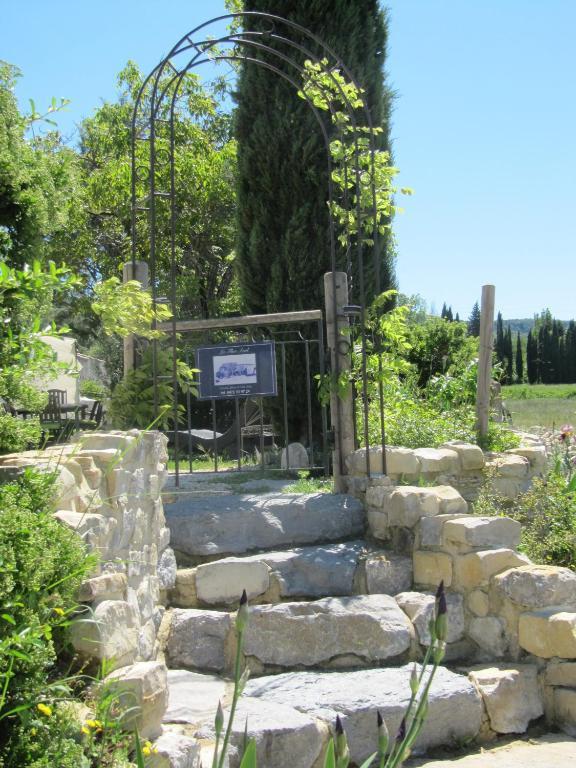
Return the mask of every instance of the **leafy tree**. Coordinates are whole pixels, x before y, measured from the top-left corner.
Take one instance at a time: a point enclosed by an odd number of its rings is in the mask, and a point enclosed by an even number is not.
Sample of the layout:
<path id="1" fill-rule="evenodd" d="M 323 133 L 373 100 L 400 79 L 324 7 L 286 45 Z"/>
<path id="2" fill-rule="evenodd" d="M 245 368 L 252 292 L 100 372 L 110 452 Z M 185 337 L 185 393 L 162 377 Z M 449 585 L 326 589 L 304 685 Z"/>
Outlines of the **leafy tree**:
<path id="1" fill-rule="evenodd" d="M 237 94 L 236 131 L 238 145 L 238 251 L 240 286 L 245 310 L 255 313 L 323 307 L 323 274 L 330 269 L 328 190 L 326 151 L 317 123 L 309 107 L 281 77 L 259 66 L 249 63 L 241 67 Z M 293 0 L 281 3 L 277 0 L 245 0 L 243 9 L 277 13 L 310 29 L 336 51 L 365 89 L 364 98 L 371 112 L 374 124 L 382 129 L 378 139 L 380 149 L 389 149 L 389 119 L 391 94 L 384 84 L 383 67 L 385 59 L 387 31 L 386 17 L 375 0 L 361 0 L 352 4 L 341 0 Z M 381 290 L 394 284 L 391 240 L 386 235 L 381 257 Z M 375 295 L 372 282 L 367 291 L 367 302 Z M 332 136 L 336 136 L 334 127 L 327 119 L 326 126 Z M 265 60 L 265 54 L 254 50 L 251 55 Z M 342 245 L 338 264 L 346 263 Z M 358 111 L 358 119 L 365 123 L 362 111 Z"/>
<path id="2" fill-rule="evenodd" d="M 478 302 L 475 302 L 472 311 L 468 320 L 467 331 L 468 335 L 478 337 L 480 336 L 480 327 L 481 315 L 479 306 Z"/>
<path id="3" fill-rule="evenodd" d="M 175 111 L 175 169 L 177 208 L 175 239 L 177 294 L 177 316 L 207 317 L 218 313 L 219 308 L 229 302 L 234 277 L 235 143 L 230 134 L 230 117 L 217 109 L 218 87 L 210 88 L 202 86 L 197 75 L 189 74 L 183 78 Z M 118 77 L 119 97 L 115 103 L 106 102 L 81 125 L 80 157 L 83 169 L 83 184 L 78 194 L 72 223 L 52 244 L 53 253 L 65 253 L 91 289 L 98 280 L 117 275 L 120 265 L 130 259 L 130 124 L 135 97 L 144 79 L 135 64 L 129 63 Z M 170 219 L 167 198 L 157 198 L 157 292 L 170 295 Z M 157 189 L 170 189 L 169 163 L 165 161 L 169 144 L 167 123 L 157 122 Z M 145 217 L 137 217 L 137 257 L 148 261 L 148 229 Z M 67 311 L 73 315 L 78 307 L 84 316 L 92 318 L 92 328 L 99 328 L 85 292 L 74 297 Z M 148 142 L 137 142 L 137 166 L 145 167 L 150 159 Z M 165 120 L 173 91 L 169 88 L 158 117 Z M 144 178 L 140 177 L 137 186 L 137 196 L 142 200 L 148 193 Z M 144 94 L 145 107 L 150 94 Z M 168 85 L 164 79 L 159 88 Z"/>
<path id="4" fill-rule="evenodd" d="M 409 339 L 411 347 L 407 355 L 408 360 L 416 366 L 418 377 L 418 385 L 424 387 L 431 377 L 445 373 L 454 367 L 461 371 L 477 354 L 478 345 L 477 340 L 467 335 L 466 327 L 464 323 L 447 322 L 440 318 L 430 317 L 425 323 L 412 327 Z"/>
<path id="5" fill-rule="evenodd" d="M 53 132 L 43 136 L 27 136 L 32 125 L 46 117 L 37 112 L 33 102 L 31 115 L 25 116 L 19 112 L 14 91 L 20 72 L 16 67 L 0 61 L 0 257 L 19 267 L 50 252 L 50 239 L 68 226 L 72 203 L 72 194 L 77 184 L 79 169 L 74 152 L 63 146 L 57 134 Z M 47 113 L 55 112 L 62 106 L 54 101 Z"/>

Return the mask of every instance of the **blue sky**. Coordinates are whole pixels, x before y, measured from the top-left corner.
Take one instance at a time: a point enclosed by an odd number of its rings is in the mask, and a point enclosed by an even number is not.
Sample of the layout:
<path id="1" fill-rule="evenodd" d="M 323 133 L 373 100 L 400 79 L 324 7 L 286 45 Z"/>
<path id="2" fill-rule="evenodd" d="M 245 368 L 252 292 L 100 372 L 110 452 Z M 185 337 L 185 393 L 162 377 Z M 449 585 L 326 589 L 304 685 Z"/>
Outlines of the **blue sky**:
<path id="1" fill-rule="evenodd" d="M 507 317 L 527 317 L 547 306 L 560 319 L 576 317 L 576 258 L 576 49 L 573 38 L 576 27 L 576 1 L 567 0 L 390 0 L 389 81 L 398 93 L 393 121 L 395 163 L 400 169 L 399 184 L 415 189 L 415 196 L 399 200 L 406 212 L 396 218 L 400 290 L 420 294 L 439 311 L 444 300 L 465 319 L 480 296 L 482 283 L 496 284 L 496 307 Z M 224 12 L 224 0 L 163 0 L 100 0 L 97 4 L 67 0 L 0 0 L 2 27 L 0 57 L 19 66 L 24 74 L 16 92 L 24 106 L 31 96 L 39 109 L 54 96 L 70 98 L 73 102 L 59 121 L 64 133 L 74 139 L 74 126 L 105 99 L 114 99 L 116 74 L 130 58 L 149 71 L 182 35 L 200 23 Z"/>

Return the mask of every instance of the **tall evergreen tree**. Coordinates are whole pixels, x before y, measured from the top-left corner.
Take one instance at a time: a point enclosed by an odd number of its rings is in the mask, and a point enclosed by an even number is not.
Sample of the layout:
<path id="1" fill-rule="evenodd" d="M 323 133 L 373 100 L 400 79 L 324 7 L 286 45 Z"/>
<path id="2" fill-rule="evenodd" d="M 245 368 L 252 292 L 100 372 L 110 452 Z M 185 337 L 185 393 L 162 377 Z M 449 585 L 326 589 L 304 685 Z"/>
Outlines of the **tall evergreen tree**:
<path id="1" fill-rule="evenodd" d="M 252 63 L 244 63 L 241 69 L 237 90 L 236 131 L 238 142 L 238 239 L 237 260 L 244 309 L 252 313 L 317 308 L 323 306 L 323 274 L 330 269 L 328 190 L 326 148 L 316 120 L 307 103 L 297 95 L 296 89 L 275 73 Z M 384 129 L 378 137 L 379 148 L 388 149 L 391 93 L 384 83 L 388 19 L 376 0 L 244 0 L 244 10 L 274 13 L 302 25 L 317 35 L 335 51 L 365 90 L 364 98 L 371 113 L 373 124 Z M 391 239 L 386 235 L 381 243 L 380 270 L 382 290 L 395 285 Z M 274 57 L 274 64 L 295 76 L 293 68 Z M 266 53 L 250 48 L 251 57 L 266 59 Z M 303 38 L 296 41 L 314 50 L 314 44 Z M 287 47 L 267 40 L 285 55 Z M 269 28 L 268 22 L 254 21 L 254 27 Z M 375 286 L 368 284 L 366 297 L 369 301 Z M 282 34 L 287 31 L 279 24 L 276 31 Z M 338 267 L 343 268 L 343 252 Z"/>
<path id="2" fill-rule="evenodd" d="M 505 338 L 502 314 L 498 312 L 496 324 L 496 334 L 495 347 L 494 349 L 497 361 L 503 366 L 505 366 Z"/>
<path id="3" fill-rule="evenodd" d="M 531 330 L 529 331 L 527 339 L 527 378 L 529 383 L 532 384 L 537 383 L 539 379 L 538 362 L 538 349 L 536 337 Z"/>
<path id="4" fill-rule="evenodd" d="M 516 381 L 522 384 L 524 375 L 523 366 L 523 357 L 521 341 L 519 332 L 517 332 L 516 347 L 516 356 L 515 360 L 516 374 Z"/>
<path id="5" fill-rule="evenodd" d="M 514 378 L 514 359 L 512 337 L 510 325 L 508 325 L 505 336 L 505 353 L 506 373 L 507 383 L 512 385 Z"/>
<path id="6" fill-rule="evenodd" d="M 451 306 L 449 306 L 446 313 L 446 320 L 450 322 L 453 322 L 453 315 Z"/>
<path id="7" fill-rule="evenodd" d="M 446 302 L 444 302 L 442 307 L 441 314 L 441 319 L 447 319 L 448 310 L 447 307 Z"/>
<path id="8" fill-rule="evenodd" d="M 480 323 L 481 315 L 479 306 L 478 302 L 475 302 L 468 320 L 468 324 L 467 331 L 468 335 L 478 337 L 480 334 Z"/>

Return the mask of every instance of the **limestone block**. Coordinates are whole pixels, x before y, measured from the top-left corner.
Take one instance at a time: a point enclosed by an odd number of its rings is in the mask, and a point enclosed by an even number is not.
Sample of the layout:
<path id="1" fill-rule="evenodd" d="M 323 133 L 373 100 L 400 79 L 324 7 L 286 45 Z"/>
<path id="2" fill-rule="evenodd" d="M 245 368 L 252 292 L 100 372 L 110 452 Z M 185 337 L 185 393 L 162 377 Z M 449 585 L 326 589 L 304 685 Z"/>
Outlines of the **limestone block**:
<path id="1" fill-rule="evenodd" d="M 270 569 L 265 562 L 252 561 L 245 561 L 240 558 L 228 558 L 199 566 L 196 570 L 196 587 L 198 599 L 205 603 L 214 604 L 238 603 L 243 589 L 245 589 L 249 599 L 259 596 L 268 590 L 270 582 L 269 574 Z"/>
<path id="2" fill-rule="evenodd" d="M 113 518 L 94 513 L 83 513 L 64 510 L 59 510 L 53 514 L 58 520 L 70 528 L 87 543 L 90 548 L 97 550 L 104 550 L 108 547 L 118 522 Z"/>
<path id="3" fill-rule="evenodd" d="M 567 568 L 541 565 L 528 564 L 517 568 L 513 568 L 495 577 L 493 581 L 493 588 L 497 596 L 506 597 L 517 605 L 526 608 L 538 608 L 563 605 L 576 607 L 576 573 Z"/>
<path id="4" fill-rule="evenodd" d="M 504 548 L 516 549 L 520 541 L 521 531 L 521 523 L 506 517 L 490 517 L 470 516 L 448 521 L 444 524 L 442 537 L 444 546 L 451 546 L 456 545 L 463 548 L 492 549 Z"/>
<path id="5" fill-rule="evenodd" d="M 281 469 L 296 468 L 304 468 L 309 467 L 309 458 L 305 446 L 298 442 L 288 444 L 287 448 L 282 449 L 281 458 Z"/>
<path id="6" fill-rule="evenodd" d="M 247 657 L 254 657 L 263 664 L 286 667 L 324 665 L 338 657 L 354 657 L 356 665 L 360 661 L 374 663 L 399 656 L 409 648 L 411 632 L 410 623 L 393 598 L 385 595 L 372 595 L 338 598 L 329 598 L 317 601 L 285 603 L 268 606 L 256 606 L 251 609 L 249 622 L 245 635 L 244 651 Z"/>
<path id="7" fill-rule="evenodd" d="M 127 729 L 137 728 L 140 736 L 145 739 L 153 739 L 159 737 L 162 731 L 162 720 L 168 701 L 167 670 L 163 663 L 155 661 L 146 661 L 119 669 L 111 673 L 105 680 L 107 689 L 117 694 L 119 703 L 122 709 L 127 711 L 136 706 L 137 711 L 123 719 L 123 724 Z"/>
<path id="8" fill-rule="evenodd" d="M 415 592 L 405 592 L 395 596 L 398 604 L 414 624 L 420 644 L 429 645 L 431 641 L 429 626 L 430 621 L 435 615 L 435 599 L 434 595 Z M 464 635 L 464 623 L 463 600 L 462 596 L 454 593 L 447 593 L 447 619 L 448 631 L 446 641 L 450 643 L 459 641 Z"/>
<path id="9" fill-rule="evenodd" d="M 147 768 L 201 768 L 200 744 L 197 740 L 185 735 L 166 731 L 153 743 L 154 753 L 146 759 L 146 764 Z"/>
<path id="10" fill-rule="evenodd" d="M 199 726 L 206 722 L 212 723 L 219 701 L 224 702 L 231 690 L 232 684 L 217 676 L 182 670 L 168 669 L 169 702 L 164 717 L 164 723 L 182 723 L 190 725 Z"/>
<path id="11" fill-rule="evenodd" d="M 410 697 L 409 682 L 412 664 L 398 668 L 387 668 L 334 673 L 301 672 L 278 675 L 251 680 L 246 686 L 245 696 L 260 698 L 274 710 L 277 703 L 294 708 L 333 726 L 336 715 L 340 715 L 348 740 L 353 763 L 359 765 L 377 749 L 377 731 L 375 727 L 375 711 L 380 712 L 391 735 L 396 733 Z M 420 751 L 443 744 L 466 741 L 475 737 L 479 733 L 482 717 L 482 704 L 480 694 L 466 676 L 456 674 L 441 666 L 437 671 L 429 696 L 427 717 L 413 749 Z"/>
<path id="12" fill-rule="evenodd" d="M 114 667 L 132 663 L 136 657 L 139 622 L 137 611 L 125 601 L 104 601 L 97 606 L 92 617 L 79 619 L 71 625 L 71 641 L 76 650 L 89 656 L 110 661 Z"/>
<path id="13" fill-rule="evenodd" d="M 74 501 L 79 492 L 79 488 L 73 473 L 69 469 L 62 465 L 56 467 L 52 467 L 52 471 L 56 471 L 57 475 L 56 484 L 56 489 L 57 497 L 55 503 L 58 508 L 65 510 L 82 511 L 84 510 L 77 510 Z"/>
<path id="14" fill-rule="evenodd" d="M 158 535 L 158 550 L 160 553 L 169 545 L 170 541 L 170 529 L 164 526 L 160 528 Z"/>
<path id="15" fill-rule="evenodd" d="M 478 445 L 467 443 L 463 441 L 454 440 L 446 442 L 440 447 L 454 451 L 457 453 L 461 469 L 465 471 L 483 469 L 485 462 L 485 457 L 483 451 Z"/>
<path id="16" fill-rule="evenodd" d="M 459 468 L 459 455 L 455 450 L 447 448 L 421 448 L 414 450 L 414 454 L 419 461 L 421 472 L 425 474 L 436 474 L 440 473 L 455 474 Z"/>
<path id="17" fill-rule="evenodd" d="M 490 657 L 500 658 L 506 653 L 507 647 L 507 642 L 504 624 L 500 618 L 492 616 L 476 617 L 471 620 L 468 629 L 468 636 Z"/>
<path id="18" fill-rule="evenodd" d="M 444 523 L 450 520 L 457 520 L 461 518 L 467 518 L 466 514 L 440 514 L 434 517 L 427 517 L 421 518 L 418 528 L 418 540 L 419 546 L 426 547 L 440 547 L 442 543 L 442 532 Z"/>
<path id="19" fill-rule="evenodd" d="M 527 563 L 527 558 L 509 549 L 504 548 L 479 551 L 454 557 L 454 583 L 457 588 L 465 590 L 470 590 L 480 586 L 487 585 L 491 577 L 516 565 L 521 566 Z"/>
<path id="20" fill-rule="evenodd" d="M 573 737 L 576 737 L 576 690 L 564 688 L 555 688 L 553 694 L 555 719 L 556 723 L 564 732 Z"/>
<path id="21" fill-rule="evenodd" d="M 478 688 L 484 701 L 492 730 L 498 733 L 524 733 L 530 722 L 544 714 L 543 704 L 538 685 L 538 669 L 535 665 L 524 664 L 515 666 L 495 666 L 487 668 L 473 668 L 468 675 Z"/>
<path id="22" fill-rule="evenodd" d="M 170 604 L 179 608 L 192 608 L 197 606 L 198 602 L 196 587 L 196 568 L 188 568 L 184 569 L 178 569 L 176 575 L 175 587 L 170 592 Z"/>
<path id="23" fill-rule="evenodd" d="M 420 471 L 420 465 L 412 450 L 404 447 L 386 446 L 386 466 L 388 475 L 417 475 Z M 365 448 L 357 450 L 346 459 L 349 475 L 362 476 L 366 475 L 366 457 Z M 369 450 L 370 472 L 374 474 L 382 473 L 382 446 L 372 446 Z"/>
<path id="24" fill-rule="evenodd" d="M 95 431 L 93 432 L 82 432 L 74 436 L 73 442 L 79 443 L 82 447 L 83 452 L 89 451 L 91 454 L 96 451 L 105 450 L 114 450 L 120 453 L 135 445 L 136 438 L 125 432 L 103 432 Z"/>
<path id="25" fill-rule="evenodd" d="M 420 471 L 420 466 L 413 450 L 404 447 L 386 446 L 386 465 L 388 475 L 417 475 Z"/>
<path id="26" fill-rule="evenodd" d="M 452 557 L 446 553 L 442 553 L 423 551 L 414 551 L 413 556 L 414 582 L 416 584 L 437 587 L 443 580 L 445 587 L 451 586 L 453 577 L 453 570 Z"/>
<path id="27" fill-rule="evenodd" d="M 467 511 L 467 504 L 457 491 L 450 486 L 423 487 L 413 486 L 401 486 L 394 489 L 388 500 L 387 509 L 389 513 L 389 524 L 404 527 L 413 527 L 422 517 L 430 517 L 442 514 L 459 514 Z"/>
<path id="28" fill-rule="evenodd" d="M 229 495 L 206 498 L 182 498 L 165 508 L 167 524 L 171 531 L 171 545 L 176 551 L 191 555 L 238 554 L 249 551 L 346 539 L 364 534 L 365 509 L 359 500 L 341 494 L 292 494 L 272 493 L 258 496 Z"/>
<path id="29" fill-rule="evenodd" d="M 140 629 L 138 635 L 138 660 L 149 660 L 153 658 L 156 639 L 157 634 L 157 630 L 154 618 L 149 618 Z"/>
<path id="30" fill-rule="evenodd" d="M 576 662 L 566 662 L 555 660 L 548 663 L 546 668 L 545 681 L 547 685 L 576 688 Z"/>
<path id="31" fill-rule="evenodd" d="M 467 607 L 476 617 L 484 617 L 488 615 L 489 611 L 489 599 L 486 593 L 481 590 L 473 590 L 467 597 Z"/>
<path id="32" fill-rule="evenodd" d="M 494 470 L 499 477 L 508 478 L 516 478 L 523 479 L 527 477 L 530 465 L 528 459 L 523 456 L 512 454 L 492 454 L 486 464 L 486 468 L 490 470 Z"/>
<path id="33" fill-rule="evenodd" d="M 374 507 L 378 509 L 382 509 L 386 503 L 393 490 L 392 486 L 372 485 L 366 489 L 366 505 Z"/>
<path id="34" fill-rule="evenodd" d="M 367 517 L 368 531 L 373 538 L 383 541 L 385 541 L 389 538 L 391 533 L 390 529 L 389 514 L 387 510 L 381 509 L 371 506 L 369 506 L 367 510 Z"/>
<path id="35" fill-rule="evenodd" d="M 521 614 L 519 621 L 519 643 L 521 647 L 537 656 L 548 658 L 556 657 L 569 659 L 576 658 L 576 613 L 566 611 L 559 607 L 550 607 Z"/>
<path id="36" fill-rule="evenodd" d="M 286 768 L 288 755 L 290 768 L 308 768 L 316 763 L 323 753 L 328 737 L 328 729 L 312 717 L 299 711 L 295 708 L 278 703 L 271 707 L 268 702 L 258 698 L 242 697 L 239 703 L 237 714 L 234 722 L 231 743 L 238 749 L 243 742 L 244 736 L 244 725 L 247 721 L 248 737 L 256 740 L 257 763 L 268 768 Z M 240 761 L 236 750 L 236 754 L 230 754 L 230 768 L 237 768 Z"/>
<path id="37" fill-rule="evenodd" d="M 372 553 L 367 556 L 365 563 L 366 582 L 368 594 L 384 594 L 393 596 L 411 589 L 413 574 L 412 558 L 392 553 Z"/>
<path id="38" fill-rule="evenodd" d="M 106 600 L 124 600 L 126 596 L 127 582 L 125 574 L 119 573 L 106 573 L 104 574 L 84 581 L 81 586 L 78 595 L 78 601 L 83 602 L 97 603 Z"/>
<path id="39" fill-rule="evenodd" d="M 227 663 L 227 648 L 230 641 L 232 629 L 232 620 L 228 613 L 213 611 L 189 609 L 173 609 L 172 614 L 172 620 L 166 646 L 166 657 L 170 666 L 213 671 L 223 671 Z"/>
<path id="40" fill-rule="evenodd" d="M 175 586 L 176 580 L 177 566 L 175 556 L 173 551 L 170 547 L 166 547 L 162 552 L 159 558 L 157 569 L 160 589 L 164 590 L 171 589 Z"/>
<path id="41" fill-rule="evenodd" d="M 276 585 L 282 597 L 316 597 L 350 595 L 354 590 L 353 586 L 359 560 L 365 551 L 365 544 L 362 540 L 342 543 L 298 548 L 279 552 L 267 552 L 244 559 L 249 562 L 258 561 L 265 563 L 271 570 L 270 583 Z"/>
<path id="42" fill-rule="evenodd" d="M 526 479 L 522 480 L 514 477 L 503 477 L 495 476 L 490 483 L 493 492 L 505 499 L 510 500 L 515 500 L 519 494 L 527 489 L 528 483 Z"/>
<path id="43" fill-rule="evenodd" d="M 546 469 L 547 461 L 547 453 L 545 445 L 541 444 L 540 445 L 524 446 L 509 450 L 506 453 L 519 455 L 527 459 L 530 465 L 531 473 L 538 474 L 542 472 Z"/>

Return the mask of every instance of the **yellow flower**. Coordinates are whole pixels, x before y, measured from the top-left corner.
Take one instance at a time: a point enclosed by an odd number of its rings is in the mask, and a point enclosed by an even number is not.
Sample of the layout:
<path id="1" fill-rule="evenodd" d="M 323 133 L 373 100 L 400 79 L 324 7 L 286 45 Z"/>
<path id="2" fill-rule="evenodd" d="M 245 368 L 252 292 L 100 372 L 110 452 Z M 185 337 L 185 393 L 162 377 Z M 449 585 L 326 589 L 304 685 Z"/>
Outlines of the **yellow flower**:
<path id="1" fill-rule="evenodd" d="M 37 709 L 43 714 L 47 717 L 50 717 L 52 714 L 52 708 L 49 706 L 43 703 L 39 703 L 38 705 L 37 703 Z"/>
<path id="2" fill-rule="evenodd" d="M 143 746 L 142 751 L 143 755 L 147 757 L 154 754 L 157 754 L 157 749 L 153 747 L 150 741 L 146 741 Z"/>
<path id="3" fill-rule="evenodd" d="M 89 736 L 90 732 L 89 728 L 84 725 L 83 725 L 81 729 L 82 733 L 83 733 Z"/>
<path id="4" fill-rule="evenodd" d="M 66 614 L 65 613 L 63 609 L 59 607 L 55 607 L 53 610 L 58 616 L 62 617 Z"/>

